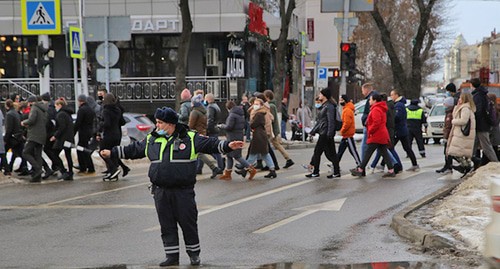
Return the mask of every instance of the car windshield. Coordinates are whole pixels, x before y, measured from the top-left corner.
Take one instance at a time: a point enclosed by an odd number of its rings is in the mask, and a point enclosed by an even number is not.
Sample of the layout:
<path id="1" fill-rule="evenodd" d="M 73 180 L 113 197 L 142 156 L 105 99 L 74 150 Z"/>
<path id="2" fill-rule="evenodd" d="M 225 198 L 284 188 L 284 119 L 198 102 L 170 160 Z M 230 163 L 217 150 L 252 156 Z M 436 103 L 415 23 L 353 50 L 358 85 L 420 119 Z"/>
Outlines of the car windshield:
<path id="1" fill-rule="evenodd" d="M 430 113 L 430 116 L 440 116 L 445 115 L 445 107 L 441 105 L 437 105 L 439 106 L 434 106 Z"/>

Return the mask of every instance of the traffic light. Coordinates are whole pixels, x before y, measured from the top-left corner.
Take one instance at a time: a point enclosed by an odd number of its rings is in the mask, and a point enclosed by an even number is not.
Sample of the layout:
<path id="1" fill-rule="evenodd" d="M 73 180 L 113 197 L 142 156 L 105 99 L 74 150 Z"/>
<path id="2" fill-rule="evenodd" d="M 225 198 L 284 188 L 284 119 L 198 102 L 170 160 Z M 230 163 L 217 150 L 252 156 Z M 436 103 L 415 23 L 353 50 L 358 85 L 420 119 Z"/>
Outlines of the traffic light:
<path id="1" fill-rule="evenodd" d="M 356 68 L 356 62 L 355 64 L 356 56 L 356 49 L 357 47 L 355 43 L 341 43 L 340 47 L 341 51 L 341 64 L 340 66 L 342 71 L 354 71 Z"/>
<path id="2" fill-rule="evenodd" d="M 338 68 L 334 68 L 333 71 L 333 78 L 336 79 L 340 78 L 340 70 Z"/>
<path id="3" fill-rule="evenodd" d="M 43 73 L 45 69 L 46 66 L 50 64 L 50 60 L 46 60 L 45 57 L 49 55 L 50 49 L 48 48 L 44 48 L 43 44 L 39 44 L 37 47 L 37 56 L 36 61 L 37 69 L 39 73 Z"/>

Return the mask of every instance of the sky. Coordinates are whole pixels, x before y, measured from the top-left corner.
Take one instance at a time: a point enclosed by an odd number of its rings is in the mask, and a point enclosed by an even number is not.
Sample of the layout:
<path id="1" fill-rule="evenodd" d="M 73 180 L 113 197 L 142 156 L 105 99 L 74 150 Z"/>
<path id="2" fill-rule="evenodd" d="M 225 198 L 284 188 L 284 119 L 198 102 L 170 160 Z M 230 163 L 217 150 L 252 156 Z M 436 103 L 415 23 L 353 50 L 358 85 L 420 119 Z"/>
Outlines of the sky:
<path id="1" fill-rule="evenodd" d="M 452 21 L 449 30 L 452 31 L 454 38 L 461 32 L 468 44 L 473 44 L 481 40 L 485 37 L 489 36 L 492 31 L 496 28 L 497 33 L 500 33 L 500 20 L 498 15 L 500 12 L 500 1 L 498 0 L 483 1 L 479 0 L 451 0 L 451 5 L 452 7 L 449 13 Z"/>

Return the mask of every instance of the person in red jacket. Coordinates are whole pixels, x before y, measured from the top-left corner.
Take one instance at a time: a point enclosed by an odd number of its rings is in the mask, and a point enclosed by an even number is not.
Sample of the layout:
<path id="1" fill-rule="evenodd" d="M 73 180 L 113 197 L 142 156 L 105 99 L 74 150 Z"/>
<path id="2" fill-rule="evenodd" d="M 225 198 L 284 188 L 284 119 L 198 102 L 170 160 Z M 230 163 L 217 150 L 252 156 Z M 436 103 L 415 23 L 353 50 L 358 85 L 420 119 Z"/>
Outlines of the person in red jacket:
<path id="1" fill-rule="evenodd" d="M 342 116 L 342 127 L 339 133 L 343 136 L 339 146 L 338 155 L 339 163 L 347 147 L 350 153 L 354 159 L 358 168 L 361 163 L 360 158 L 357 151 L 354 139 L 355 130 L 354 109 L 355 109 L 354 105 L 346 94 L 340 96 L 339 102 L 342 107 L 343 105 Z"/>
<path id="2" fill-rule="evenodd" d="M 378 149 L 382 155 L 389 169 L 387 173 L 382 176 L 385 177 L 394 177 L 395 175 L 392 163 L 388 153 L 387 148 L 390 142 L 389 134 L 386 125 L 387 118 L 386 113 L 388 109 L 386 102 L 382 102 L 382 97 L 378 94 L 373 94 L 370 98 L 370 111 L 366 121 L 367 133 L 367 148 L 363 155 L 363 159 L 361 163 L 360 167 L 351 170 L 351 174 L 354 176 L 366 176 L 365 168 L 373 152 Z"/>

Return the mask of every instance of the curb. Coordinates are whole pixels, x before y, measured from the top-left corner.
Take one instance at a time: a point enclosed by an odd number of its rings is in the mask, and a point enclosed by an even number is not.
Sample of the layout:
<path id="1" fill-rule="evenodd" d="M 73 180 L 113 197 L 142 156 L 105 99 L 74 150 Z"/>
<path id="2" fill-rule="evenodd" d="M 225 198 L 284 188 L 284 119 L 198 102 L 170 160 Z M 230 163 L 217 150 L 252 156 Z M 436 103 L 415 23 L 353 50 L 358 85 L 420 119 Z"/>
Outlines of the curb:
<path id="1" fill-rule="evenodd" d="M 455 241 L 440 235 L 436 232 L 427 230 L 411 222 L 406 218 L 409 214 L 430 203 L 451 193 L 463 180 L 444 187 L 410 205 L 394 215 L 390 226 L 395 230 L 398 235 L 424 247 L 440 249 L 447 248 L 455 248 Z"/>

